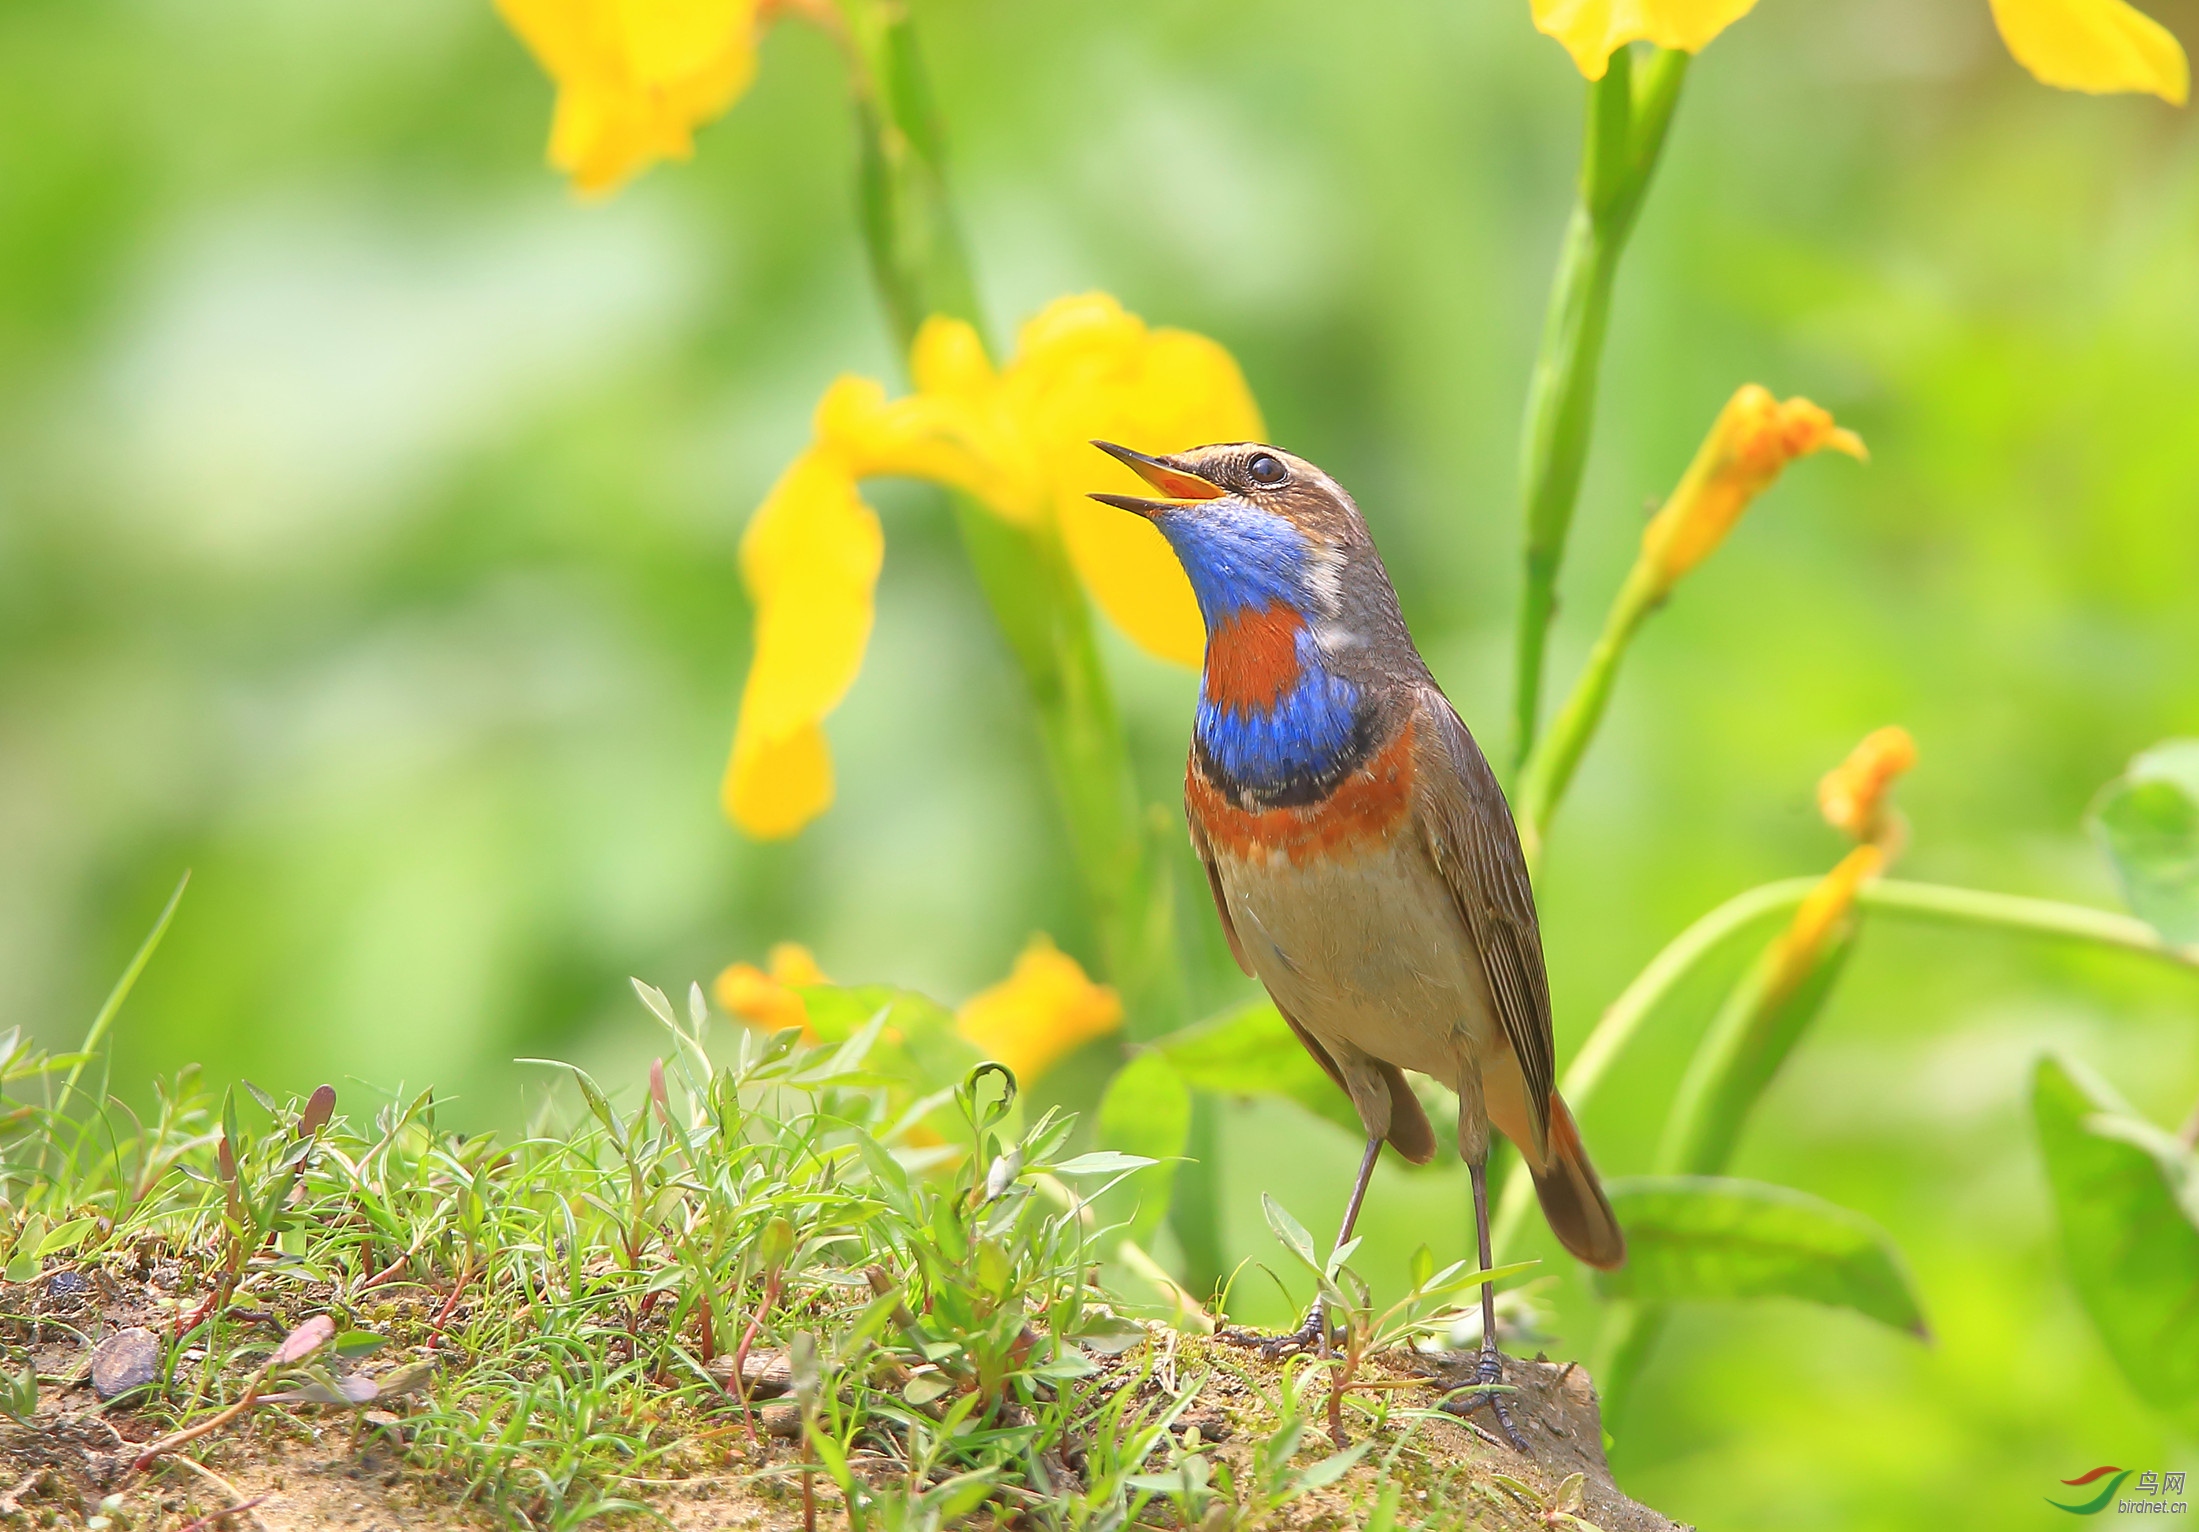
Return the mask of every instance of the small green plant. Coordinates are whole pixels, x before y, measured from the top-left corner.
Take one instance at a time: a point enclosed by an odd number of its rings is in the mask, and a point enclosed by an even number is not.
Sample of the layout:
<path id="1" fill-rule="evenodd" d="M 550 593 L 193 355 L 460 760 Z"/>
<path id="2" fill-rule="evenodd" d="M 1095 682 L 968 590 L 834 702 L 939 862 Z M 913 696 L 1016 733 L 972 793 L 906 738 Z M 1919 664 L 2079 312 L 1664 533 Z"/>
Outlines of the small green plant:
<path id="1" fill-rule="evenodd" d="M 1585 1475 L 1575 1473 L 1566 1478 L 1554 1491 L 1546 1494 L 1509 1475 L 1496 1474 L 1479 1487 L 1481 1493 L 1498 1506 L 1504 1507 L 1508 1499 L 1528 1508 L 1540 1525 L 1553 1529 L 1567 1529 L 1571 1532 L 1600 1532 L 1579 1514 L 1584 1505 Z"/>
<path id="2" fill-rule="evenodd" d="M 19 1369 L 0 1367 L 0 1413 L 17 1422 L 28 1422 L 35 1413 L 39 1402 L 38 1380 L 33 1362 L 26 1356 Z"/>
<path id="3" fill-rule="evenodd" d="M 1526 1261 L 1481 1271 L 1458 1260 L 1438 1269 L 1432 1252 L 1424 1244 L 1415 1251 L 1409 1267 L 1410 1287 L 1398 1300 L 1379 1310 L 1374 1306 L 1368 1281 L 1347 1264 L 1362 1242 L 1356 1238 L 1341 1245 L 1323 1262 L 1307 1229 L 1273 1198 L 1263 1194 L 1263 1207 L 1271 1230 L 1297 1263 L 1312 1276 L 1327 1328 L 1317 1366 L 1327 1368 L 1330 1382 L 1326 1410 L 1327 1430 L 1339 1454 L 1363 1452 L 1365 1444 L 1353 1449 L 1343 1416 L 1346 1400 L 1356 1391 L 1383 1393 L 1389 1391 L 1361 1378 L 1367 1358 L 1431 1334 L 1448 1331 L 1467 1314 L 1483 1285 L 1520 1275 L 1539 1263 Z M 1376 1409 L 1377 1423 L 1387 1421 L 1387 1408 Z"/>

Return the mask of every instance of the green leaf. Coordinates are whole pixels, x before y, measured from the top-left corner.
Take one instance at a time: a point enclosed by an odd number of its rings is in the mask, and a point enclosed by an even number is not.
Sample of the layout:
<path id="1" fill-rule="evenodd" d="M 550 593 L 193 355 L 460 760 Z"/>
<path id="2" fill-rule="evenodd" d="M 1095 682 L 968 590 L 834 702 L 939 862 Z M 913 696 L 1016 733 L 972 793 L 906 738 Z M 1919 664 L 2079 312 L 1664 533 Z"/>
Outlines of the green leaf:
<path id="1" fill-rule="evenodd" d="M 1268 1193 L 1262 1192 L 1262 1205 L 1266 1220 L 1278 1239 L 1319 1278 L 1326 1275 L 1318 1258 L 1311 1236 L 1301 1223 Z"/>
<path id="2" fill-rule="evenodd" d="M 1184 1154 L 1191 1126 L 1191 1097 L 1185 1083 L 1162 1053 L 1150 1050 L 1132 1059 L 1111 1081 L 1099 1107 L 1099 1139 L 1107 1150 L 1156 1162 L 1126 1178 L 1122 1191 L 1106 1200 L 1119 1205 L 1126 1194 L 1137 1198 L 1135 1212 L 1115 1214 L 1129 1218 L 1129 1237 L 1146 1246 L 1167 1215 L 1177 1159 Z"/>
<path id="3" fill-rule="evenodd" d="M 2088 821 L 2118 877 L 2130 908 L 2173 944 L 2199 944 L 2199 740 L 2175 740 L 2158 745 L 2134 758 L 2125 774 L 2104 786 L 2092 807 Z"/>
<path id="4" fill-rule="evenodd" d="M 1871 1220 L 1815 1196 L 1789 1188 L 1738 1179 L 1688 1176 L 1621 1179 L 1608 1183 L 1607 1192 L 1628 1240 L 1628 1262 L 1614 1271 L 1596 1273 L 1597 1288 L 1607 1297 L 1654 1303 L 1786 1296 L 1850 1309 L 1921 1337 L 1928 1333 L 1906 1266 L 1889 1236 Z"/>
<path id="5" fill-rule="evenodd" d="M 1055 1166 L 1052 1172 L 1058 1176 L 1095 1174 L 1112 1175 L 1142 1169 L 1158 1163 L 1154 1158 L 1108 1150 L 1089 1152 Z"/>
<path id="6" fill-rule="evenodd" d="M 1340 1478 L 1368 1452 L 1375 1443 L 1364 1441 L 1349 1448 L 1332 1454 L 1297 1473 L 1286 1499 L 1324 1487 Z"/>
<path id="7" fill-rule="evenodd" d="M 1272 1003 L 1262 1001 L 1170 1034 L 1155 1043 L 1190 1088 L 1222 1094 L 1275 1096 L 1290 1100 L 1361 1138 L 1364 1131 L 1348 1099 L 1297 1039 Z"/>
<path id="8" fill-rule="evenodd" d="M 352 1330 L 340 1334 L 335 1338 L 334 1349 L 337 1355 L 347 1361 L 356 1362 L 370 1356 L 388 1344 L 388 1338 L 368 1331 Z"/>
<path id="9" fill-rule="evenodd" d="M 2072 1282 L 2108 1350 L 2138 1395 L 2189 1430 L 2199 1426 L 2199 1204 L 2199 1157 L 2136 1115 L 2109 1088 L 2072 1064 L 2049 1057 L 2039 1060 L 2034 1078 L 2033 1109 Z"/>
<path id="10" fill-rule="evenodd" d="M 74 1249 L 96 1226 L 96 1218 L 83 1217 L 53 1228 L 40 1239 L 33 1254 L 39 1256 L 61 1253 Z"/>
<path id="11" fill-rule="evenodd" d="M 950 1392 L 954 1386 L 953 1381 L 943 1374 L 935 1371 L 916 1375 L 903 1387 L 902 1398 L 913 1407 L 928 1404 Z"/>

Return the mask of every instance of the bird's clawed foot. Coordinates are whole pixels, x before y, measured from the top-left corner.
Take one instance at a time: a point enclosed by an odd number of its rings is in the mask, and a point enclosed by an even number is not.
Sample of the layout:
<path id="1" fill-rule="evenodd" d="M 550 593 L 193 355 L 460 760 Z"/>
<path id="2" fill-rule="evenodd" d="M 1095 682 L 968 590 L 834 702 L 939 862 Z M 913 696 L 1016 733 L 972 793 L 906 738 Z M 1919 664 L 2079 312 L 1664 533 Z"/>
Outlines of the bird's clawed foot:
<path id="1" fill-rule="evenodd" d="M 1514 1425 L 1504 1402 L 1505 1395 L 1503 1357 L 1494 1344 L 1485 1342 L 1474 1375 L 1475 1389 L 1444 1399 L 1439 1408 L 1466 1420 L 1474 1412 L 1485 1407 L 1491 1410 L 1504 1435 L 1515 1449 L 1524 1454 L 1531 1452 L 1528 1445 Z"/>
<path id="2" fill-rule="evenodd" d="M 1226 1328 L 1217 1331 L 1216 1338 L 1226 1344 L 1256 1350 L 1264 1357 L 1271 1360 L 1292 1355 L 1318 1353 L 1322 1348 L 1326 1324 L 1323 1306 L 1317 1302 L 1305 1322 L 1296 1331 L 1270 1335 L 1250 1330 Z"/>

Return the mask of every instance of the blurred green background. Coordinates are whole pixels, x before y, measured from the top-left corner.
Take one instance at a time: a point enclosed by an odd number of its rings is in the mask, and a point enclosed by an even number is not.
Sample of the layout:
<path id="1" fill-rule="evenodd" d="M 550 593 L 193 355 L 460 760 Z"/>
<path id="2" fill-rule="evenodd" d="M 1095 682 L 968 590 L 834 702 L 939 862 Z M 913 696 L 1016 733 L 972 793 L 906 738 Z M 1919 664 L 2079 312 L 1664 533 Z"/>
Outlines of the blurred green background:
<path id="1" fill-rule="evenodd" d="M 201 1060 L 217 1081 L 433 1083 L 468 1122 L 517 1122 L 532 1076 L 513 1057 L 559 1053 L 631 1079 L 653 1048 L 625 978 L 678 986 L 793 937 L 838 978 L 895 980 L 954 1001 L 1000 976 L 1033 928 L 1091 958 L 1020 694 L 935 498 L 880 486 L 890 545 L 870 666 L 834 724 L 839 805 L 790 845 L 744 845 L 714 799 L 746 653 L 735 539 L 835 373 L 893 371 L 851 221 L 851 137 L 838 62 L 818 35 L 780 27 L 753 92 L 698 147 L 606 204 L 577 204 L 541 163 L 550 87 L 482 4 L 10 0 L 0 11 L 0 1015 L 59 1045 L 77 1035 L 185 866 L 196 880 L 117 1037 L 119 1082 Z M 1563 1055 L 1642 962 L 1696 913 L 1752 882 L 1826 867 L 1842 847 L 1811 806 L 1814 780 L 1871 726 L 1905 723 L 1923 756 L 1904 788 L 1914 876 L 2114 904 L 2081 814 L 2131 753 L 2199 720 L 2199 130 L 2158 101 L 2072 97 L 2035 85 L 2000 50 L 1983 0 L 1769 0 L 1702 57 L 1624 275 L 1555 657 L 1568 678 L 1631 556 L 1646 502 L 1669 488 L 1722 400 L 1742 380 L 1817 398 L 1870 441 L 1873 463 L 1802 463 L 1646 633 L 1558 830 L 1540 887 Z M 1102 286 L 1149 319 L 1212 333 L 1240 357 L 1278 441 L 1322 463 L 1358 494 L 1434 668 L 1496 756 L 1505 739 L 1521 396 L 1575 165 L 1581 82 L 1516 0 L 1128 4 L 931 0 L 918 6 L 996 334 L 1059 294 Z M 1847 1314 L 1781 1304 L 1684 1314 L 1645 1379 L 1613 1459 L 1634 1494 L 1706 1527 L 2047 1526 L 2046 1490 L 2096 1463 L 2199 1467 L 2117 1376 L 2062 1279 L 2024 1099 L 2030 1059 L 2064 1047 L 2169 1125 L 2199 1096 L 2199 985 L 2136 960 L 1881 923 L 1746 1139 L 1736 1172 L 1806 1187 L 1881 1220 L 1909 1254 L 1937 1336 L 1925 1347 Z M 1261 1189 L 1321 1229 L 1338 1215 L 1357 1145 L 1284 1104 L 1240 1105 L 1226 1117 L 1228 1246 L 1266 1257 Z M 1740 952 L 1666 1011 L 1584 1126 L 1607 1173 L 1645 1169 L 1671 1085 Z M 1465 1253 L 1465 1179 L 1456 1164 L 1377 1175 L 1360 1265 L 1393 1281 L 1421 1238 Z M 1152 797 L 1173 804 L 1194 684 L 1110 642 Z M 1554 1352 L 1586 1349 L 1592 1319 L 1569 1274 L 1557 1290 Z M 1211 1005 L 1243 995 L 1190 888 Z M 2154 0 L 2152 13 L 2199 44 L 2199 2 Z M 1048 1081 L 1088 1101 L 1101 1059 Z M 1287 1305 L 1254 1278 L 1245 1312 L 1273 1321 Z"/>

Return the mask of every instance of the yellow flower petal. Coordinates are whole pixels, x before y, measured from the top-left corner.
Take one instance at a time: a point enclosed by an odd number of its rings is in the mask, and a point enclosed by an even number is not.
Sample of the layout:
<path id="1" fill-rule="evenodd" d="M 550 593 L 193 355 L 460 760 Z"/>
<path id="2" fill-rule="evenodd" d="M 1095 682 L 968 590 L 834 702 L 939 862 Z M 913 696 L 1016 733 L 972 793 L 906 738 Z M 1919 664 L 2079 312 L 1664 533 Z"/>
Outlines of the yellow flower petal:
<path id="1" fill-rule="evenodd" d="M 800 1027 L 806 1039 L 813 1040 L 804 1000 L 797 988 L 829 982 L 808 949 L 790 941 L 774 945 L 768 957 L 768 972 L 742 962 L 731 965 L 718 975 L 712 987 L 719 1004 L 731 1014 L 769 1033 L 793 1027 Z"/>
<path id="2" fill-rule="evenodd" d="M 548 159 L 584 192 L 605 192 L 660 158 L 685 158 L 692 153 L 692 130 L 726 111 L 753 78 L 759 27 L 758 0 L 497 0 L 498 10 L 558 86 Z"/>
<path id="3" fill-rule="evenodd" d="M 1745 385 L 1730 399 L 1674 493 L 1644 531 L 1643 550 L 1661 589 L 1667 589 L 1722 543 L 1754 499 L 1773 484 L 1789 461 L 1829 448 L 1865 459 L 1864 445 L 1852 432 L 1836 427 L 1829 413 L 1802 397 L 1781 402 L 1757 384 Z"/>
<path id="4" fill-rule="evenodd" d="M 1568 50 L 1582 75 L 1591 80 L 1602 79 L 1613 52 L 1633 41 L 1647 41 L 1662 47 L 1695 53 L 1751 10 L 1756 0 L 1533 0 L 1533 15 L 1537 29 L 1559 41 Z"/>
<path id="5" fill-rule="evenodd" d="M 1117 1029 L 1123 1020 L 1120 999 L 1111 988 L 1093 983 L 1074 960 L 1057 950 L 1048 938 L 1034 935 L 1007 979 L 971 998 L 957 1012 L 957 1031 L 985 1056 L 1007 1065 L 1025 1084 L 1036 1079 L 1062 1057 L 1087 1042 Z"/>
<path id="6" fill-rule="evenodd" d="M 840 453 L 858 476 L 905 475 L 967 491 L 1003 518 L 1029 527 L 1044 515 L 1045 494 L 1025 434 L 1008 414 L 988 371 L 984 383 L 940 392 L 925 391 L 889 402 L 875 381 L 848 378 L 836 383 L 818 409 L 817 440 Z M 917 343 L 920 357 L 928 340 L 941 350 L 966 338 L 974 346 L 976 335 L 964 322 L 934 318 L 923 326 Z M 955 379 L 961 386 L 972 383 L 966 376 Z"/>
<path id="7" fill-rule="evenodd" d="M 1881 820 L 1885 795 L 1895 780 L 1915 765 L 1917 752 L 1911 735 L 1899 726 L 1887 726 L 1867 735 L 1840 765 L 1821 778 L 1816 795 L 1822 815 L 1831 824 L 1858 840 L 1872 840 Z"/>
<path id="8" fill-rule="evenodd" d="M 1077 574 L 1104 612 L 1134 643 L 1159 659 L 1196 669 L 1203 661 L 1205 629 L 1180 563 L 1156 528 L 1148 521 L 1080 497 L 1059 506 L 1060 531 Z"/>
<path id="9" fill-rule="evenodd" d="M 875 515 L 860 501 L 849 467 L 831 450 L 813 448 L 784 473 L 742 536 L 741 565 L 756 611 L 756 642 L 723 791 L 726 811 L 746 832 L 764 839 L 790 835 L 831 803 L 833 777 L 820 722 L 838 704 L 857 675 L 873 622 L 875 585 L 883 557 L 882 533 Z"/>
<path id="10" fill-rule="evenodd" d="M 1099 605 L 1137 644 L 1166 659 L 1193 666 L 1202 658 L 1203 626 L 1181 565 L 1149 523 L 1085 500 L 1089 490 L 1140 490 L 1129 470 L 1089 445 L 1098 436 L 1161 452 L 1260 436 L 1260 416 L 1234 360 L 1215 342 L 1179 330 L 1152 330 L 1105 294 L 1056 301 L 1024 327 L 1015 359 L 996 372 L 969 324 L 936 316 L 921 327 L 910 357 L 916 392 L 896 400 L 870 379 L 841 378 L 818 404 L 812 448 L 780 479 L 743 539 L 743 567 L 757 605 L 757 646 L 723 791 L 728 812 L 749 834 L 790 835 L 832 801 L 831 761 L 820 724 L 854 679 L 870 627 L 880 548 L 877 521 L 858 499 L 856 480 L 881 473 L 914 476 L 963 490 L 1005 521 L 1034 530 L 1057 529 L 1072 565 Z"/>
<path id="11" fill-rule="evenodd" d="M 2002 37 L 2011 54 L 2041 82 L 2065 89 L 2097 93 L 2133 92 L 2154 94 L 2178 106 L 2187 102 L 2189 82 L 2188 62 L 2181 46 L 2167 28 L 2120 0 L 1992 0 L 1992 11 Z"/>
<path id="12" fill-rule="evenodd" d="M 1236 363 L 1224 348 L 1206 337 L 1175 329 L 1151 330 L 1101 294 L 1060 303 L 1026 329 L 1022 356 L 1032 357 L 1049 384 L 1038 414 L 1057 523 L 1077 572 L 1103 611 L 1140 647 L 1162 659 L 1195 668 L 1203 656 L 1204 626 L 1180 563 L 1151 523 L 1088 500 L 1091 491 L 1149 492 L 1126 467 L 1089 447 L 1094 437 L 1135 445 L 1141 452 L 1168 453 L 1218 442 L 1257 440 L 1265 435 L 1261 417 Z"/>
<path id="13" fill-rule="evenodd" d="M 923 326 L 912 348 L 913 396 L 889 402 L 875 385 L 838 384 L 819 412 L 819 439 L 842 453 L 858 474 L 908 474 L 963 489 L 1004 519 L 1026 527 L 1054 518 L 1077 572 L 1101 607 L 1138 645 L 1165 659 L 1195 667 L 1203 654 L 1203 626 L 1182 567 L 1150 524 L 1088 501 L 1090 490 L 1141 491 L 1134 474 L 1089 446 L 1094 437 L 1124 441 L 1157 453 L 1262 435 L 1261 418 L 1235 361 L 1217 343 L 1186 331 L 1150 328 L 1107 295 L 1094 293 L 1056 300 L 1021 329 L 1015 359 L 996 373 L 973 329 L 961 321 L 934 317 Z"/>

